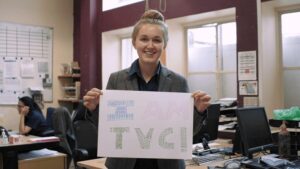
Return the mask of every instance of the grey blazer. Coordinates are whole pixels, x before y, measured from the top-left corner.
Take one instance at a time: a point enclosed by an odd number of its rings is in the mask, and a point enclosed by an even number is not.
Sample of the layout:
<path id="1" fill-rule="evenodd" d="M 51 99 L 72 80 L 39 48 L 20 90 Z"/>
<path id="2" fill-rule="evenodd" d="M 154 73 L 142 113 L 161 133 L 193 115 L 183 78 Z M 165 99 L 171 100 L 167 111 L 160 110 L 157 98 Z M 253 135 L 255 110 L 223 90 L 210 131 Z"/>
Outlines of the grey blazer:
<path id="1" fill-rule="evenodd" d="M 175 92 L 188 92 L 188 87 L 187 82 L 184 77 L 170 70 L 163 66 L 162 65 L 159 80 L 159 84 L 158 91 Z M 137 79 L 129 76 L 129 72 L 130 68 L 128 68 L 111 74 L 107 85 L 107 89 L 114 90 L 139 90 L 138 85 Z M 136 159 L 134 158 L 107 158 L 105 165 L 109 169 L 133 169 L 135 165 Z M 185 169 L 185 165 L 184 160 L 170 159 L 158 159 L 158 165 L 159 169 Z M 201 114 L 194 109 L 194 123 L 193 127 L 194 131 L 194 135 L 199 131 L 202 125 L 203 117 Z"/>

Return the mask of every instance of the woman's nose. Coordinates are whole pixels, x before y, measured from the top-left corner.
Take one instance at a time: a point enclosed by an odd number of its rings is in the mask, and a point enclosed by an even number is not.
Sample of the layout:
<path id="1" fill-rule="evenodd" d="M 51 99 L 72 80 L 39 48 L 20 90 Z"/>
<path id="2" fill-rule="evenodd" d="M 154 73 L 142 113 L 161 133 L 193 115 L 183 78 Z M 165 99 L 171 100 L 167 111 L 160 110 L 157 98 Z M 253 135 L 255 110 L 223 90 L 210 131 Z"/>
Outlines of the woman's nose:
<path id="1" fill-rule="evenodd" d="M 151 48 L 150 47 L 152 48 L 153 46 L 153 41 L 151 40 L 149 40 L 147 44 L 147 47 Z"/>

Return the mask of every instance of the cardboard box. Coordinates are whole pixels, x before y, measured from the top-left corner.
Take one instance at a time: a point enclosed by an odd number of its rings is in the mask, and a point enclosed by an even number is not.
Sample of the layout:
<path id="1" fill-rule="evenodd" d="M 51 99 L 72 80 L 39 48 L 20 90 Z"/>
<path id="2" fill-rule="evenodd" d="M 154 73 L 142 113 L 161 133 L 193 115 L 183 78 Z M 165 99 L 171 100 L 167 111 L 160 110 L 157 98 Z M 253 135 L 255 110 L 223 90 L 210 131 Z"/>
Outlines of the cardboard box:
<path id="1" fill-rule="evenodd" d="M 30 159 L 19 160 L 18 163 L 18 168 L 21 169 L 67 169 L 67 161 L 66 154 L 59 153 L 57 154 L 48 156 L 29 158 Z"/>

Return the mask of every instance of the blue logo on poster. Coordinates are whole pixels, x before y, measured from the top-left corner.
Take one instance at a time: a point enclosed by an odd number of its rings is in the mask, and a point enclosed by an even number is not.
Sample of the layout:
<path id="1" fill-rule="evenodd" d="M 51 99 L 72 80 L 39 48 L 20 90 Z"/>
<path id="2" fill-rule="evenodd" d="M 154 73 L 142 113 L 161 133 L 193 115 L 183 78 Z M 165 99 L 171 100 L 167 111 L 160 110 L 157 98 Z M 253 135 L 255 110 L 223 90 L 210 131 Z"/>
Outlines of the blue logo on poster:
<path id="1" fill-rule="evenodd" d="M 128 112 L 128 107 L 134 106 L 134 101 L 132 100 L 128 100 L 124 101 L 120 100 L 114 100 L 112 101 L 108 101 L 108 105 L 109 107 L 113 107 L 115 110 L 114 112 L 110 113 L 108 113 L 107 118 L 108 121 L 112 121 L 127 120 L 133 120 L 133 113 Z"/>

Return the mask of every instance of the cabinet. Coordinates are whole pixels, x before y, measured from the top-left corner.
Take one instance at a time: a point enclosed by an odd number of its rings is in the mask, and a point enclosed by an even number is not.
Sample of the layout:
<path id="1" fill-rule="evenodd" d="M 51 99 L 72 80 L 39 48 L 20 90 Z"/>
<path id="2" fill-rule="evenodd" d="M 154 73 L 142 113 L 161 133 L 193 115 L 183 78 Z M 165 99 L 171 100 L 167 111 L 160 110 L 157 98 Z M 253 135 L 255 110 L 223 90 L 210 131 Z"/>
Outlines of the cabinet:
<path id="1" fill-rule="evenodd" d="M 57 153 L 57 154 L 45 156 L 39 157 L 30 157 L 26 159 L 20 160 L 18 162 L 18 168 L 21 169 L 41 169 L 39 168 L 48 169 L 54 169 L 52 168 L 59 169 L 66 169 L 67 167 L 67 162 L 66 155 L 61 153 Z"/>
<path id="2" fill-rule="evenodd" d="M 78 67 L 73 67 L 71 73 L 65 74 L 58 76 L 59 82 L 60 80 L 61 89 L 63 93 L 63 98 L 57 100 L 61 104 L 74 104 L 79 102 L 80 98 L 80 68 Z"/>

